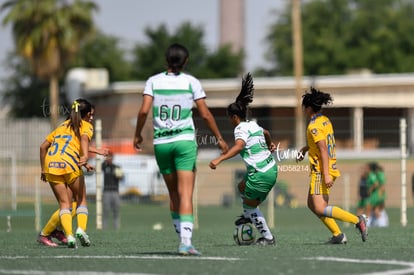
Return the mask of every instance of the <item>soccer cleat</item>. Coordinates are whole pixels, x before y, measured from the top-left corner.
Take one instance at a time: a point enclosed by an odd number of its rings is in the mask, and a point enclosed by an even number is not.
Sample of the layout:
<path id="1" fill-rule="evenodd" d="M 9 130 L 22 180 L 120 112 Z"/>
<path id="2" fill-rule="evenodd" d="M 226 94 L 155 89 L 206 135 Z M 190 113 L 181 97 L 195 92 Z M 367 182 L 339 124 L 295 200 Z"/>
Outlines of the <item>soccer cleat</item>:
<path id="1" fill-rule="evenodd" d="M 63 244 L 67 244 L 68 241 L 63 231 L 61 231 L 57 229 L 55 229 L 51 234 L 50 236 L 56 239 L 62 243 Z"/>
<path id="2" fill-rule="evenodd" d="M 76 239 L 71 235 L 70 234 L 67 238 L 67 242 L 68 248 L 77 248 L 77 246 Z"/>
<path id="3" fill-rule="evenodd" d="M 238 219 L 235 221 L 235 225 L 238 226 L 242 224 L 252 223 L 251 219 L 249 218 L 247 218 L 242 215 L 240 215 Z"/>
<path id="4" fill-rule="evenodd" d="M 59 245 L 55 243 L 54 243 L 51 238 L 50 236 L 44 236 L 39 234 L 37 239 L 37 243 L 38 242 L 46 246 L 52 247 L 56 247 Z"/>
<path id="5" fill-rule="evenodd" d="M 76 237 L 78 238 L 81 243 L 81 245 L 85 247 L 85 246 L 89 247 L 91 244 L 89 238 L 89 236 L 80 228 L 79 227 L 76 231 Z"/>
<path id="6" fill-rule="evenodd" d="M 253 244 L 258 245 L 265 246 L 274 245 L 272 246 L 276 245 L 275 237 L 273 236 L 274 237 L 270 240 L 263 237 L 260 238 L 256 240 L 257 241 Z"/>
<path id="7" fill-rule="evenodd" d="M 367 239 L 368 233 L 367 223 L 367 219 L 365 215 L 363 214 L 359 216 L 358 215 L 359 221 L 356 225 L 356 227 L 359 231 L 361 235 L 362 240 L 364 243 Z"/>
<path id="8" fill-rule="evenodd" d="M 188 246 L 182 243 L 181 242 L 178 249 L 178 253 L 183 256 L 190 256 L 188 255 L 197 256 L 201 256 L 202 254 L 198 251 L 191 245 L 188 245 Z"/>
<path id="9" fill-rule="evenodd" d="M 345 234 L 344 233 L 340 233 L 340 234 L 336 236 L 332 236 L 332 237 L 328 242 L 327 240 L 326 244 L 346 244 L 347 242 L 347 238 Z"/>

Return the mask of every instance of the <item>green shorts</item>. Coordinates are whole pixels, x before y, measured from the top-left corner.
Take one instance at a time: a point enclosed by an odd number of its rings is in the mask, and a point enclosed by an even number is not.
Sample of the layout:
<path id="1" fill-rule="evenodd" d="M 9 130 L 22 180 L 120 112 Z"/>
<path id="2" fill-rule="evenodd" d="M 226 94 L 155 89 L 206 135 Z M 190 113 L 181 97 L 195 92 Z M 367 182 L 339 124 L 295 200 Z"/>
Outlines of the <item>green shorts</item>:
<path id="1" fill-rule="evenodd" d="M 377 190 L 376 190 L 370 195 L 369 200 L 370 204 L 375 207 L 376 206 L 383 204 L 385 201 L 385 194 L 379 194 L 381 193 Z"/>
<path id="2" fill-rule="evenodd" d="M 365 208 L 368 204 L 369 206 L 369 197 L 364 198 L 360 199 L 357 203 L 357 208 Z"/>
<path id="3" fill-rule="evenodd" d="M 170 174 L 178 170 L 195 171 L 196 167 L 197 150 L 197 146 L 195 141 L 178 141 L 164 144 L 160 144 L 154 145 L 155 157 L 160 170 L 160 174 Z"/>
<path id="4" fill-rule="evenodd" d="M 247 173 L 244 178 L 246 183 L 244 195 L 247 199 L 263 202 L 273 187 L 275 185 L 278 173 L 276 164 L 272 168 L 265 172 L 259 172 L 257 171 L 253 173 Z"/>

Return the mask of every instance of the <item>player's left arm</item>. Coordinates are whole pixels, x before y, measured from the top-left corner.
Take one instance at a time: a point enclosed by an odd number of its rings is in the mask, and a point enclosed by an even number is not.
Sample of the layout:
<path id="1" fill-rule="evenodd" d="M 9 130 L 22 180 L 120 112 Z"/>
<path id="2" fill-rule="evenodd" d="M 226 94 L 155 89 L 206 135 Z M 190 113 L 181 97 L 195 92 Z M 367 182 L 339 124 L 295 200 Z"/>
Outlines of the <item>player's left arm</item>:
<path id="1" fill-rule="evenodd" d="M 204 98 L 200 98 L 195 101 L 198 110 L 200 115 L 206 123 L 211 132 L 214 134 L 218 142 L 218 145 L 224 155 L 228 150 L 228 146 L 227 144 L 222 137 L 221 133 L 218 127 L 214 117 L 210 111 L 206 103 Z"/>
<path id="2" fill-rule="evenodd" d="M 81 135 L 80 143 L 81 151 L 82 155 L 80 157 L 79 166 L 83 166 L 87 163 L 88 159 L 89 145 L 89 139 L 88 135 L 82 134 L 84 135 Z"/>
<path id="3" fill-rule="evenodd" d="M 272 140 L 271 135 L 269 131 L 265 129 L 263 129 L 263 132 L 267 146 L 270 151 L 273 152 L 275 151 L 276 147 Z"/>
<path id="4" fill-rule="evenodd" d="M 242 151 L 245 146 L 245 144 L 244 140 L 240 139 L 238 139 L 234 142 L 236 143 L 225 153 L 221 155 L 215 159 L 211 161 L 209 165 L 211 169 L 216 169 L 217 166 L 223 161 L 231 158 L 235 156 Z"/>
<path id="5" fill-rule="evenodd" d="M 106 156 L 104 157 L 108 156 L 109 152 L 109 149 L 107 148 L 101 148 L 99 149 L 95 147 L 90 145 L 89 147 L 89 151 L 90 153 L 94 153 L 99 155 Z"/>

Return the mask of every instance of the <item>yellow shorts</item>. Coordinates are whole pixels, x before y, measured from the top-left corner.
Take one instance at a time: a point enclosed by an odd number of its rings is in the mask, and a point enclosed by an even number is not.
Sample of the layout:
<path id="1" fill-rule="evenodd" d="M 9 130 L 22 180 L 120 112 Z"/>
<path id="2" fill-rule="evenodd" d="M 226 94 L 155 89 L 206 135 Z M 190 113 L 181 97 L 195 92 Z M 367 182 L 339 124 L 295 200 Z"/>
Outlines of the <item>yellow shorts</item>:
<path id="1" fill-rule="evenodd" d="M 313 172 L 310 174 L 311 180 L 310 178 L 309 194 L 312 195 L 322 195 L 331 193 L 329 191 L 329 190 L 324 183 L 322 174 L 318 172 Z M 333 180 L 334 182 L 336 178 L 336 177 L 331 176 Z"/>
<path id="2" fill-rule="evenodd" d="M 83 175 L 83 171 L 81 169 L 72 173 L 60 175 L 48 174 L 44 175 L 46 176 L 46 180 L 50 183 L 61 184 L 71 184 L 78 178 Z"/>

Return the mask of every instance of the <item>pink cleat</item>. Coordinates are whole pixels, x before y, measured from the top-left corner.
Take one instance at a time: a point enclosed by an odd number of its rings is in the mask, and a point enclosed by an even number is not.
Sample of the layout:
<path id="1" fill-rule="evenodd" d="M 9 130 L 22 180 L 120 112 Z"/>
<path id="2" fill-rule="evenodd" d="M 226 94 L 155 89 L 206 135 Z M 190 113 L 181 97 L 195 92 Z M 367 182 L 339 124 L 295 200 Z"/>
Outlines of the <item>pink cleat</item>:
<path id="1" fill-rule="evenodd" d="M 367 223 L 367 219 L 365 215 L 363 214 L 359 216 L 358 215 L 359 221 L 356 225 L 356 227 L 359 231 L 361 235 L 362 240 L 364 243 L 367 239 L 368 233 Z"/>
<path id="2" fill-rule="evenodd" d="M 43 236 L 39 234 L 38 239 L 37 237 L 37 242 L 38 242 L 46 246 L 52 247 L 56 247 L 59 245 L 57 244 L 52 241 L 50 236 Z"/>
<path id="3" fill-rule="evenodd" d="M 61 243 L 66 245 L 68 242 L 68 241 L 63 231 L 61 231 L 57 229 L 56 229 L 51 233 L 50 237 L 52 237 L 56 239 L 61 242 Z"/>

